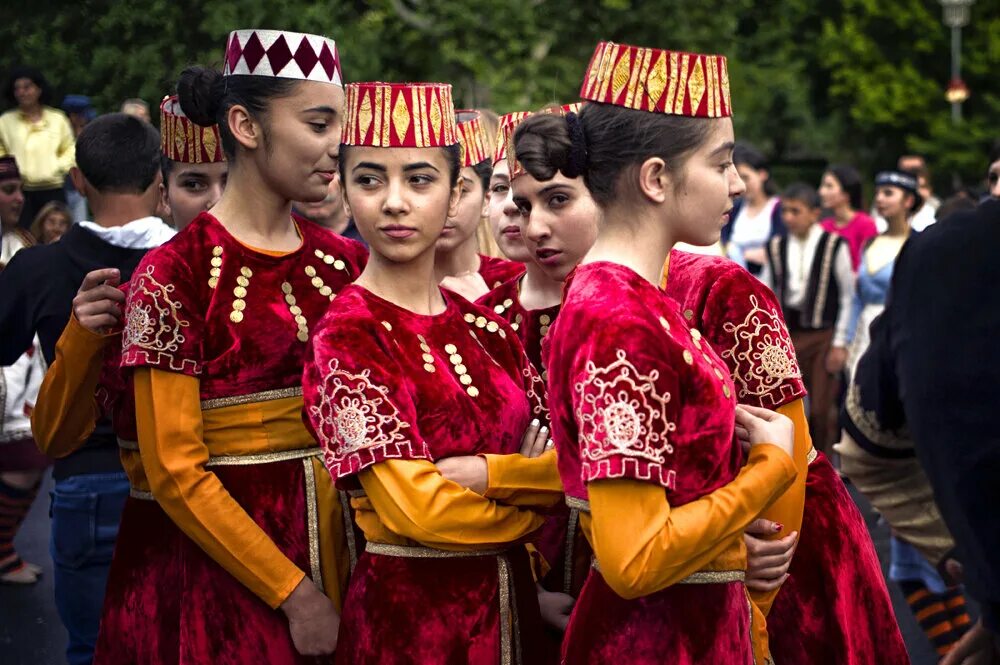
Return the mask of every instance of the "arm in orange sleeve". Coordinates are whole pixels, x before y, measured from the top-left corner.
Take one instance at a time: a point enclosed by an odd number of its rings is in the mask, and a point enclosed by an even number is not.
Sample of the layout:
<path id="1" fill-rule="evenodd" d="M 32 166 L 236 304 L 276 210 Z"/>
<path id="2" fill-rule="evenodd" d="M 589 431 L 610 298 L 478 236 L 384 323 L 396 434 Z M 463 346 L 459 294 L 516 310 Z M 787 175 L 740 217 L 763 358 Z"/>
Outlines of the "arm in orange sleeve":
<path id="1" fill-rule="evenodd" d="M 543 518 L 533 512 L 499 504 L 445 478 L 431 462 L 423 460 L 387 460 L 375 464 L 360 472 L 358 477 L 381 522 L 392 532 L 431 548 L 462 551 L 472 548 L 491 548 L 516 542 L 542 526 Z"/>
<path id="2" fill-rule="evenodd" d="M 598 480 L 587 485 L 591 511 L 589 518 L 581 513 L 581 522 L 591 535 L 591 541 L 603 578 L 618 595 L 629 599 L 649 595 L 672 585 L 707 565 L 724 550 L 757 515 L 761 508 L 782 493 L 795 478 L 795 467 L 791 458 L 778 447 L 766 444 L 753 446 L 748 462 L 732 482 L 697 500 L 672 509 L 661 487 L 632 480 Z"/>
<path id="3" fill-rule="evenodd" d="M 563 489 L 556 462 L 556 450 L 548 450 L 539 456 L 531 458 L 518 454 L 498 455 L 490 454 L 482 455 L 487 464 L 487 488 L 484 494 L 486 498 L 508 505 L 527 507 L 550 507 L 563 501 Z"/>
<path id="4" fill-rule="evenodd" d="M 203 436 L 198 378 L 152 368 L 137 368 L 134 375 L 137 425 L 141 458 L 155 499 L 178 527 L 222 567 L 272 608 L 278 607 L 304 578 L 306 574 L 286 557 L 227 491 L 214 473 L 204 467 L 210 457 Z"/>
<path id="5" fill-rule="evenodd" d="M 777 408 L 778 412 L 792 420 L 794 424 L 794 450 L 793 454 L 797 475 L 795 480 L 781 496 L 761 513 L 760 517 L 783 525 L 782 531 L 770 536 L 755 536 L 768 540 L 783 538 L 793 532 L 800 532 L 805 498 L 805 488 L 808 472 L 807 456 L 812 447 L 812 441 L 802 398 Z M 772 604 L 780 588 L 765 592 L 750 591 L 751 597 L 765 616 L 769 613 Z"/>
<path id="6" fill-rule="evenodd" d="M 33 436 L 41 452 L 55 458 L 63 457 L 77 450 L 92 432 L 100 412 L 94 396 L 100 376 L 104 350 L 110 341 L 117 343 L 120 334 L 100 335 L 84 328 L 72 314 L 55 347 L 55 359 L 46 372 L 31 418 Z"/>

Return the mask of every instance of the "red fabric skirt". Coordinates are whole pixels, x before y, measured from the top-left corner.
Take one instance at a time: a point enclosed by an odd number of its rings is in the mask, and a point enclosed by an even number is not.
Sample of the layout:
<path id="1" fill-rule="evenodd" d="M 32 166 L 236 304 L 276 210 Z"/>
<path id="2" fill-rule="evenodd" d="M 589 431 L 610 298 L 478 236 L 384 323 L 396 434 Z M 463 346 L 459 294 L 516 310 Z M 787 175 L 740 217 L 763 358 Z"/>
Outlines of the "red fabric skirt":
<path id="1" fill-rule="evenodd" d="M 770 649 L 776 664 L 809 663 L 813 665 L 904 665 L 910 663 L 895 616 L 878 557 L 863 518 L 835 469 L 821 452 L 809 468 L 801 535 L 790 569 L 790 575 L 777 595 L 767 619 Z"/>
<path id="2" fill-rule="evenodd" d="M 507 663 L 536 664 L 540 662 L 541 621 L 527 553 L 523 547 L 514 547 L 506 555 L 447 558 L 418 558 L 365 552 L 360 558 L 351 579 L 344 605 L 336 662 L 340 665 L 503 665 Z M 510 626 L 509 657 L 504 656 L 504 641 L 501 636 L 503 626 Z M 509 563 L 502 574 L 502 557 Z"/>
<path id="3" fill-rule="evenodd" d="M 632 600 L 623 599 L 610 588 L 595 569 L 589 576 L 577 601 L 563 642 L 562 661 L 566 665 L 625 665 L 749 665 L 753 663 L 750 602 L 743 582 L 711 584 L 677 584 L 654 594 Z"/>
<path id="4" fill-rule="evenodd" d="M 164 665 L 206 663 L 229 665 L 256 663 L 312 665 L 331 661 L 299 656 L 292 643 L 285 614 L 271 608 L 229 574 L 180 531 L 155 501 L 130 498 L 125 505 L 110 573 L 94 662 L 99 665 Z M 304 571 L 311 571 L 302 460 L 248 466 L 219 466 L 212 469 L 224 486 L 286 556 Z"/>

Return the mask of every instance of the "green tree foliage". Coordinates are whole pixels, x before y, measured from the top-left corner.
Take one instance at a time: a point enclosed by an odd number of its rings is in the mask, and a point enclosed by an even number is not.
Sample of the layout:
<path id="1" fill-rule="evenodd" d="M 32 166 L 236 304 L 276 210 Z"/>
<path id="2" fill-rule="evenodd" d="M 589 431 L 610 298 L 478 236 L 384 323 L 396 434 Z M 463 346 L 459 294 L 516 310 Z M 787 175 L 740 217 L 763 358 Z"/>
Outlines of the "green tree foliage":
<path id="1" fill-rule="evenodd" d="M 937 0 L 845 0 L 819 3 L 809 0 L 706 2 L 702 0 L 512 0 L 492 3 L 467 0 L 281 0 L 78 0 L 72 3 L 41 0 L 8 8 L 0 28 L 4 67 L 21 61 L 40 67 L 62 92 L 89 93 L 101 111 L 114 110 L 125 97 L 139 96 L 154 105 L 171 90 L 180 70 L 189 63 L 220 64 L 225 35 L 235 27 L 264 26 L 327 34 L 339 41 L 347 80 L 445 80 L 454 84 L 457 105 L 488 106 L 502 112 L 576 99 L 582 74 L 596 41 L 604 39 L 729 55 L 737 135 L 754 142 L 781 162 L 822 165 L 824 159 L 854 162 L 868 171 L 892 165 L 902 151 L 926 153 L 943 183 L 955 175 L 970 183 L 981 181 L 987 147 L 1000 133 L 994 128 L 1000 105 L 994 70 L 1000 59 L 1000 4 L 980 0 L 972 7 L 972 23 L 964 32 L 964 76 L 972 91 L 961 126 L 953 126 L 943 92 L 949 77 L 949 37 Z"/>

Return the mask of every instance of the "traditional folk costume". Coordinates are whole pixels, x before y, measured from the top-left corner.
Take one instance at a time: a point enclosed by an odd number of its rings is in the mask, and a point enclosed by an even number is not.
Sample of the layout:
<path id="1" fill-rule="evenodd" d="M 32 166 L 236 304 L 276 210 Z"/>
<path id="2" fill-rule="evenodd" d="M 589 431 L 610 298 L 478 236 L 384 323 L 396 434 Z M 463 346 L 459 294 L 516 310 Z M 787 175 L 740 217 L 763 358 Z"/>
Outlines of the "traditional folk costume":
<path id="1" fill-rule="evenodd" d="M 544 417 L 541 385 L 512 329 L 496 315 L 444 290 L 445 312 L 421 316 L 387 301 L 358 285 L 345 288 L 316 332 L 304 378 L 306 416 L 323 449 L 326 466 L 339 485 L 356 493 L 357 520 L 368 543 L 349 584 L 337 653 L 337 663 L 468 663 L 476 665 L 535 661 L 540 618 L 526 550 L 519 544 L 543 523 L 535 507 L 557 502 L 562 494 L 552 457 L 529 459 L 516 454 L 531 418 Z M 348 114 L 343 143 L 352 146 L 439 148 L 456 143 L 450 86 L 441 84 L 396 84 L 364 83 L 347 86 Z M 483 497 L 441 477 L 432 462 L 447 456 L 485 454 L 492 485 Z M 511 472 L 517 484 L 504 483 L 504 473 Z"/>
<path id="2" fill-rule="evenodd" d="M 541 560 L 536 562 L 535 570 L 541 584 L 550 591 L 556 591 L 577 596 L 589 571 L 592 553 L 579 529 L 579 510 L 563 505 L 557 507 L 547 516 L 545 526 L 537 532 L 532 542 Z M 560 304 L 540 309 L 528 310 L 521 304 L 520 296 L 521 274 L 501 284 L 477 301 L 505 319 L 517 334 L 531 363 L 545 382 L 549 379 L 543 362 L 542 344 L 560 309 Z M 512 144 L 513 134 L 517 127 L 531 113 L 518 113 L 505 116 L 498 131 L 494 161 L 507 160 L 511 182 L 525 172 L 522 165 L 516 160 Z M 565 113 L 578 111 L 580 103 L 549 109 L 545 112 Z"/>
<path id="3" fill-rule="evenodd" d="M 907 663 L 908 659 L 876 553 L 863 518 L 828 458 L 812 447 L 802 405 L 806 395 L 792 342 L 775 297 L 763 284 L 735 264 L 724 259 L 673 251 L 669 257 L 665 292 L 679 303 L 686 320 L 700 331 L 725 362 L 737 388 L 738 403 L 776 410 L 795 422 L 795 458 L 805 495 L 788 496 L 784 514 L 769 509 L 763 516 L 784 524 L 782 536 L 796 530 L 800 533 L 789 577 L 778 591 L 750 594 L 766 614 L 770 649 L 776 663 L 858 664 L 869 663 Z"/>
<path id="4" fill-rule="evenodd" d="M 836 432 L 834 410 L 840 383 L 839 376 L 830 374 L 826 368 L 826 359 L 831 348 L 845 348 L 848 324 L 855 285 L 849 250 L 846 240 L 813 224 L 803 238 L 790 234 L 774 238 L 767 246 L 767 263 L 762 279 L 774 292 L 791 333 L 791 340 L 802 371 L 802 379 L 810 395 L 810 420 L 815 447 L 828 454 Z"/>
<path id="5" fill-rule="evenodd" d="M 494 141 L 488 134 L 481 120 L 479 110 L 460 110 L 455 113 L 459 119 L 456 125 L 461 154 L 461 167 L 473 167 L 490 159 L 494 152 Z M 524 273 L 524 265 L 510 260 L 478 253 L 479 266 L 478 271 L 489 289 L 495 288 L 504 282 Z"/>
<path id="6" fill-rule="evenodd" d="M 581 510 L 581 526 L 596 554 L 595 564 L 577 601 L 563 644 L 564 663 L 749 663 L 766 658 L 766 644 L 755 651 L 752 636 L 757 617 L 744 585 L 746 554 L 741 532 L 759 512 L 787 488 L 796 475 L 792 459 L 774 445 L 755 445 L 746 466 L 734 432 L 736 390 L 723 361 L 685 320 L 676 304 L 652 284 L 622 265 L 602 262 L 581 265 L 568 282 L 562 309 L 550 332 L 546 353 L 552 423 L 567 503 Z M 663 112 L 694 117 L 721 117 L 730 115 L 726 63 L 723 57 L 687 54 L 600 43 L 588 69 L 581 96 L 593 102 L 618 105 L 639 112 Z"/>
<path id="7" fill-rule="evenodd" d="M 214 217 L 204 212 L 167 244 L 149 253 L 135 272 L 127 302 L 121 366 L 133 368 L 137 440 L 119 440 L 133 486 L 124 514 L 108 587 L 96 663 L 265 662 L 282 663 L 315 662 L 295 651 L 285 617 L 276 609 L 307 576 L 339 606 L 347 573 L 350 529 L 345 529 L 342 503 L 323 468 L 318 447 L 301 421 L 301 370 L 311 330 L 327 310 L 337 290 L 357 277 L 366 259 L 361 245 L 294 219 L 302 244 L 289 254 L 257 249 L 242 244 Z M 323 37 L 278 31 L 247 30 L 230 33 L 224 76 L 273 76 L 342 85 L 335 43 Z"/>

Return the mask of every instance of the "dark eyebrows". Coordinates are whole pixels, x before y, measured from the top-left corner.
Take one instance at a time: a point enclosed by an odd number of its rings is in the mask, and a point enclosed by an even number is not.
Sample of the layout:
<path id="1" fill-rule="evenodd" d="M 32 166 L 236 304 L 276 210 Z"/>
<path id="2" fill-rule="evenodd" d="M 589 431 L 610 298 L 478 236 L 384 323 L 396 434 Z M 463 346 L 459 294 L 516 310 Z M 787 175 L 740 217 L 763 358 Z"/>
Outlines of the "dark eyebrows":
<path id="1" fill-rule="evenodd" d="M 709 159 L 713 158 L 727 154 L 733 151 L 735 147 L 735 142 L 732 141 L 725 143 L 717 148 L 710 154 Z"/>
<path id="2" fill-rule="evenodd" d="M 403 167 L 403 171 L 406 172 L 424 169 L 428 168 L 440 173 L 439 169 L 434 166 L 430 163 L 425 161 L 426 162 L 419 162 L 407 165 Z"/>
<path id="3" fill-rule="evenodd" d="M 178 179 L 186 177 L 208 178 L 209 175 L 196 169 L 191 169 L 189 170 L 182 170 L 177 173 L 176 178 Z"/>
<path id="4" fill-rule="evenodd" d="M 352 172 L 362 169 L 366 169 L 373 170 L 383 173 L 387 173 L 388 169 L 383 165 L 377 163 L 369 162 L 359 162 L 352 170 Z"/>
<path id="5" fill-rule="evenodd" d="M 311 113 L 320 113 L 332 115 L 337 115 L 337 111 L 332 107 L 323 105 L 310 108 L 303 111 L 304 114 Z"/>

